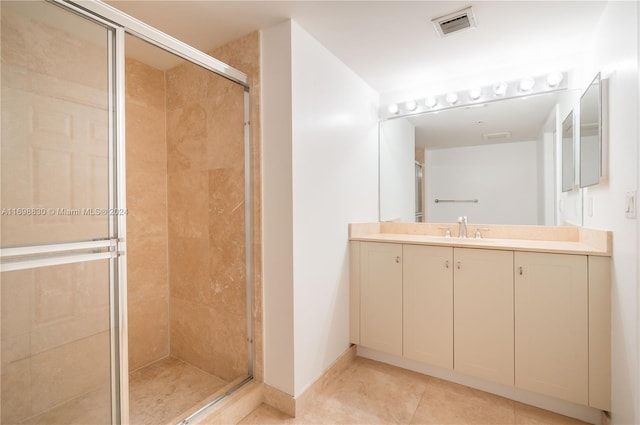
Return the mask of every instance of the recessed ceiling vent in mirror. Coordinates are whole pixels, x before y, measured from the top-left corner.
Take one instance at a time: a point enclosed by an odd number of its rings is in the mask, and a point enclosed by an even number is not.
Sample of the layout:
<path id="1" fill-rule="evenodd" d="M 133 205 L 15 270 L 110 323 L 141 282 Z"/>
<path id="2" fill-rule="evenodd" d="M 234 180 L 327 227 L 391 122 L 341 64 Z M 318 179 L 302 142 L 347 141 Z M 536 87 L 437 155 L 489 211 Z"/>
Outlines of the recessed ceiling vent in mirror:
<path id="1" fill-rule="evenodd" d="M 446 15 L 433 19 L 432 21 L 436 30 L 441 37 L 443 37 L 452 33 L 476 27 L 476 21 L 471 6 Z"/>
<path id="2" fill-rule="evenodd" d="M 507 131 L 502 132 L 488 133 L 483 133 L 482 136 L 485 141 L 496 141 L 507 140 L 511 138 L 511 132 Z"/>

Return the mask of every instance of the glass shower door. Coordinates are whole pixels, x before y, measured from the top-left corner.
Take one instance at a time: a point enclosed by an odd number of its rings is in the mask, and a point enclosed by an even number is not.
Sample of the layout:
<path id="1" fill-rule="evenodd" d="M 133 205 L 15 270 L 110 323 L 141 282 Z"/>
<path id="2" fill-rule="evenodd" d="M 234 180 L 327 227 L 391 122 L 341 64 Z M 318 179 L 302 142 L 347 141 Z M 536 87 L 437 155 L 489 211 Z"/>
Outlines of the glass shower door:
<path id="1" fill-rule="evenodd" d="M 119 422 L 118 406 L 117 245 L 118 210 L 115 200 L 113 57 L 114 34 L 112 29 L 47 2 L 1 1 L 1 106 L 2 116 L 0 162 L 0 241 L 2 258 L 0 280 L 1 293 L 0 328 L 1 383 L 0 402 L 2 423 L 103 424 Z"/>

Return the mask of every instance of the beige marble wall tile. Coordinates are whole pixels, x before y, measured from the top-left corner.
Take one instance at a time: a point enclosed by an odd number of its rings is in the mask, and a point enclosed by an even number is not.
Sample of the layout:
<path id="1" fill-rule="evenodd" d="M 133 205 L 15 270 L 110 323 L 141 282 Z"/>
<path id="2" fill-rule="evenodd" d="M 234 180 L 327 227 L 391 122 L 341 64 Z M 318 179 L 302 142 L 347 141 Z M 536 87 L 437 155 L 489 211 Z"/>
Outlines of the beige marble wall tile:
<path id="1" fill-rule="evenodd" d="M 3 420 L 10 422 L 24 419 L 81 395 L 99 385 L 109 381 L 109 280 L 107 260 L 2 273 L 2 387 L 2 410 Z"/>
<path id="2" fill-rule="evenodd" d="M 166 125 L 165 90 L 165 73 L 128 57 L 125 62 L 126 82 L 126 126 L 127 208 L 127 240 L 129 350 L 129 369 L 134 370 L 167 356 L 169 352 L 169 312 L 167 208 L 167 155 L 165 129 Z"/>
<path id="3" fill-rule="evenodd" d="M 31 416 L 33 411 L 32 406 L 31 365 L 31 357 L 8 364 L 4 367 L 1 375 L 2 383 L 2 423 L 16 423 Z"/>
<path id="4" fill-rule="evenodd" d="M 246 307 L 244 187 L 244 91 L 242 87 L 191 64 L 183 64 L 167 72 L 167 122 L 169 234 L 169 270 L 171 293 L 171 354 L 225 379 L 231 379 L 246 373 Z"/>
<path id="5" fill-rule="evenodd" d="M 112 424 L 111 415 L 111 393 L 110 388 L 108 385 L 68 402 L 60 405 L 42 414 L 34 416 L 22 423 L 25 425 L 85 425 L 89 424 L 94 425 L 107 425 Z"/>
<path id="6" fill-rule="evenodd" d="M 246 340 L 246 321 L 239 320 L 228 314 L 221 314 L 212 307 L 201 304 L 183 300 L 173 297 L 171 301 L 170 317 L 171 329 L 171 355 L 184 360 L 207 372 L 226 380 L 230 380 L 246 374 L 247 345 Z"/>
<path id="7" fill-rule="evenodd" d="M 110 332 L 103 332 L 36 355 L 31 358 L 31 375 L 32 413 L 37 414 L 48 410 L 61 403 L 82 395 L 98 388 L 110 380 Z"/>
<path id="8" fill-rule="evenodd" d="M 148 298 L 168 298 L 167 269 L 167 241 L 166 234 L 155 236 L 129 236 L 128 253 L 127 264 L 128 262 L 128 296 L 130 302 Z"/>
<path id="9" fill-rule="evenodd" d="M 41 5 L 25 2 L 9 2 L 2 7 L 2 55 L 7 60 L 31 71 L 77 82 L 88 87 L 94 87 L 106 90 L 107 81 L 101 73 L 87 72 L 87 65 L 107 70 L 106 42 L 106 29 L 96 25 L 94 29 L 84 24 L 85 37 L 75 37 L 55 23 L 62 17 L 70 25 L 81 25 L 86 21 L 82 18 L 73 16 L 49 4 Z M 4 49 L 13 46 L 19 49 Z M 97 48 L 102 43 L 105 48 Z M 46 19 L 41 18 L 46 14 Z"/>
<path id="10" fill-rule="evenodd" d="M 169 355 L 168 341 L 169 337 L 169 306 L 168 297 L 166 294 L 157 297 L 141 298 L 135 300 L 129 300 L 128 306 L 129 332 L 129 370 L 134 371 Z"/>
<path id="11" fill-rule="evenodd" d="M 187 300 L 202 303 L 206 302 L 206 294 L 208 294 L 211 283 L 209 273 L 208 260 L 209 242 L 207 238 L 185 237 L 173 236 L 171 240 L 170 258 L 171 266 L 169 272 L 169 278 L 171 283 L 170 292 L 172 298 Z"/>
<path id="12" fill-rule="evenodd" d="M 60 212 L 108 206 L 107 155 L 108 102 L 107 87 L 107 57 L 106 42 L 101 49 L 99 43 L 71 35 L 53 24 L 56 15 L 64 12 L 48 4 L 37 2 L 8 2 L 2 4 L 2 73 L 3 121 L 11 124 L 2 127 L 1 197 L 5 208 L 26 208 L 43 207 L 48 214 L 33 216 L 3 216 L 0 222 L 3 246 L 86 239 L 107 236 L 107 217 L 93 217 Z M 98 36 L 106 40 L 104 28 L 96 26 L 95 30 L 86 29 L 87 37 Z M 71 23 L 83 19 L 71 16 Z"/>
<path id="13" fill-rule="evenodd" d="M 253 314 L 254 342 L 253 346 L 254 364 L 254 378 L 259 381 L 263 380 L 264 373 L 263 364 L 263 346 L 262 323 L 263 318 L 262 301 L 262 243 L 261 236 L 262 232 L 261 213 L 261 165 L 262 152 L 260 134 L 261 123 L 260 116 L 260 32 L 254 32 L 209 52 L 214 57 L 244 72 L 248 76 L 251 98 L 251 152 L 252 166 L 251 173 L 253 194 L 252 201 L 252 209 L 253 243 L 252 252 L 254 277 L 253 282 Z"/>
<path id="14" fill-rule="evenodd" d="M 32 327 L 33 295 L 33 288 L 34 270 L 24 270 L 22 271 L 6 272 L 2 274 L 1 289 L 2 321 L 1 320 L 2 340 L 3 340 L 2 351 L 3 356 L 7 348 L 3 341 L 9 338 L 30 333 Z"/>
<path id="15" fill-rule="evenodd" d="M 168 207 L 170 212 L 168 216 L 168 232 L 169 238 L 178 237 L 209 238 L 208 220 L 210 204 L 209 199 L 209 180 L 207 171 L 195 170 L 184 170 L 177 172 L 168 172 Z M 169 262 L 173 266 L 181 257 L 180 252 L 174 250 L 170 242 Z M 171 142 L 169 139 L 169 162 L 173 161 L 172 156 Z"/>

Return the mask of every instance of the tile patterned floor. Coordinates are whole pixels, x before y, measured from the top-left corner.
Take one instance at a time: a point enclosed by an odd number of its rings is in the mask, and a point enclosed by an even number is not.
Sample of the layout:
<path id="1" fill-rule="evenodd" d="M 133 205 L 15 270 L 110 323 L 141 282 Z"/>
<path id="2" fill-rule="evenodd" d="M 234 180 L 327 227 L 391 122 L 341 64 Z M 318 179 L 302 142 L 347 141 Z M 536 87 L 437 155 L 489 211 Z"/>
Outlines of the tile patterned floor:
<path id="1" fill-rule="evenodd" d="M 477 425 L 518 424 L 526 425 L 541 424 L 556 425 L 565 424 L 570 425 L 585 424 L 580 421 L 477 390 L 370 360 L 358 357 L 339 379 L 332 383 L 311 402 L 308 409 L 300 418 L 291 418 L 271 407 L 263 404 L 239 422 L 244 425 L 255 424 L 424 424 Z"/>
<path id="2" fill-rule="evenodd" d="M 201 402 L 227 383 L 223 380 L 207 373 L 178 359 L 169 357 L 153 363 L 130 374 L 130 424 L 135 425 L 157 425 L 164 424 Z"/>

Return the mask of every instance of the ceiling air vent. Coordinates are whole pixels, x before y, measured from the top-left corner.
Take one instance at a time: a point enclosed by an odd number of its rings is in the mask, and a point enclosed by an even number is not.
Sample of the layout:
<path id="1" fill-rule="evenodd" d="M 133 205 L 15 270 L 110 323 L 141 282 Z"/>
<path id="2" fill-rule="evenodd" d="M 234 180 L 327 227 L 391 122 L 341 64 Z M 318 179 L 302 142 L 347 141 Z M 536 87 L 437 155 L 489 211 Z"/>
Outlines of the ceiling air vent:
<path id="1" fill-rule="evenodd" d="M 452 33 L 467 29 L 476 28 L 476 21 L 471 6 L 470 6 L 460 10 L 434 19 L 432 21 L 436 30 L 441 37 L 443 37 Z"/>
<path id="2" fill-rule="evenodd" d="M 498 141 L 507 140 L 511 138 L 511 132 L 507 131 L 503 131 L 505 132 L 485 133 L 482 136 L 484 140 L 489 142 L 494 141 Z"/>

